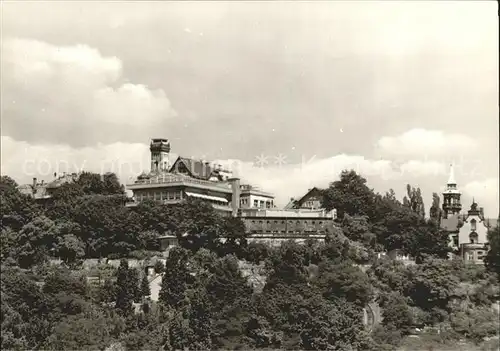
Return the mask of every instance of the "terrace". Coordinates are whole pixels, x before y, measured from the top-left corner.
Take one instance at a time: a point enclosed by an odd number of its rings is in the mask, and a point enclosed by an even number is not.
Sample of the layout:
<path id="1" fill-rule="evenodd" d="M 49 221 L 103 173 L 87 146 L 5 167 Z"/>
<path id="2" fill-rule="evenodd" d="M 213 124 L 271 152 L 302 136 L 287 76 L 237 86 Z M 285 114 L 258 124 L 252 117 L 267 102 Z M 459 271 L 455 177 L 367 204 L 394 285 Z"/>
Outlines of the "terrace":
<path id="1" fill-rule="evenodd" d="M 132 184 L 127 185 L 127 188 L 132 189 L 130 190 L 139 189 L 160 187 L 163 185 L 167 185 L 172 186 L 176 185 L 185 186 L 193 185 L 205 187 L 224 191 L 225 192 L 231 192 L 231 184 L 227 182 L 218 182 L 198 179 L 178 174 L 173 174 L 165 173 L 148 178 L 138 179 Z"/>

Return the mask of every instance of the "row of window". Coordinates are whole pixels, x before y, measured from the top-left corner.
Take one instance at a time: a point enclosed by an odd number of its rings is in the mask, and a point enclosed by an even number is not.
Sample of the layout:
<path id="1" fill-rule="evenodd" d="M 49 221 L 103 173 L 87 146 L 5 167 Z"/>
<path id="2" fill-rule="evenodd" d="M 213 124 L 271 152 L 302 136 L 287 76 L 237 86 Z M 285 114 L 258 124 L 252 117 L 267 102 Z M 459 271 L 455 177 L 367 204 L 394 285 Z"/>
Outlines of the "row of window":
<path id="1" fill-rule="evenodd" d="M 254 200 L 253 203 L 253 207 L 256 208 L 266 208 L 268 209 L 273 207 L 273 201 Z M 249 203 L 249 198 L 241 198 L 240 201 L 240 205 L 248 205 Z"/>
<path id="2" fill-rule="evenodd" d="M 298 220 L 297 219 L 296 224 L 298 224 L 302 223 L 306 224 L 309 222 L 306 220 Z M 316 224 L 316 221 L 314 220 L 310 220 L 311 224 Z M 256 224 L 257 222 L 256 220 L 252 220 L 252 224 Z M 267 219 L 266 224 L 270 224 L 271 222 L 272 221 L 268 220 Z M 274 224 L 278 224 L 279 221 L 275 220 L 274 219 Z M 263 224 L 263 221 L 261 220 L 258 221 L 259 224 Z M 291 220 L 288 221 L 289 224 L 293 224 L 293 221 Z M 286 221 L 282 220 L 281 223 L 281 224 L 285 224 Z M 318 224 L 323 224 L 323 221 L 318 221 Z"/>
<path id="3" fill-rule="evenodd" d="M 157 191 L 153 191 L 151 192 L 142 192 L 136 195 L 136 199 L 139 201 L 150 200 L 181 200 L 182 196 L 182 192 L 180 191 L 165 191 L 161 192 Z"/>
<path id="4" fill-rule="evenodd" d="M 307 231 L 300 231 L 298 230 L 294 231 L 290 230 L 290 231 L 281 230 L 281 231 L 275 230 L 273 231 L 269 230 L 261 231 L 257 230 L 253 230 L 252 229 L 251 234 L 266 233 L 270 233 L 278 234 L 276 233 L 289 234 L 319 234 L 328 233 L 328 232 L 327 228 L 325 231 L 313 231 L 315 230 Z"/>

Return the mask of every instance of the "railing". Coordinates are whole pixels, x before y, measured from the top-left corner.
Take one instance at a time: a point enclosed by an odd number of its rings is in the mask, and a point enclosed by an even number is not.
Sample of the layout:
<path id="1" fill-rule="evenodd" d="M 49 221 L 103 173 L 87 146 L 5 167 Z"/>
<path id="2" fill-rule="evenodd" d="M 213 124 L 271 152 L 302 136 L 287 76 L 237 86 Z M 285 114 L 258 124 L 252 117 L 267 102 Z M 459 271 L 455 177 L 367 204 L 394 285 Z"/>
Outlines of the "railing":
<path id="1" fill-rule="evenodd" d="M 218 188 L 231 189 L 231 184 L 223 182 L 216 182 L 188 177 L 189 176 L 173 175 L 164 175 L 162 176 L 156 176 L 150 179 L 140 179 L 129 185 L 130 186 L 138 185 L 157 184 L 180 183 L 188 183 L 202 185 L 220 187 Z"/>

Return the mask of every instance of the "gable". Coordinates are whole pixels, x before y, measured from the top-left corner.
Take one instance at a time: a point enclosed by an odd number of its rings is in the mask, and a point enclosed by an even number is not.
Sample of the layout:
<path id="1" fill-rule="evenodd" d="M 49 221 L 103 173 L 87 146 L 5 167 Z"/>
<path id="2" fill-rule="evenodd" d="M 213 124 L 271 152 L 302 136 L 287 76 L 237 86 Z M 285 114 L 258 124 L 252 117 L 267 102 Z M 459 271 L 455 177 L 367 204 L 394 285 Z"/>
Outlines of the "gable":
<path id="1" fill-rule="evenodd" d="M 300 206 L 304 204 L 305 202 L 310 201 L 317 201 L 321 202 L 322 200 L 322 194 L 319 188 L 314 187 L 306 193 L 303 197 L 296 201 L 296 205 Z"/>
<path id="2" fill-rule="evenodd" d="M 204 162 L 200 160 L 195 160 L 187 158 L 178 157 L 168 172 L 174 172 L 186 174 L 194 178 L 202 179 L 207 180 L 212 176 L 212 170 L 210 164 Z"/>

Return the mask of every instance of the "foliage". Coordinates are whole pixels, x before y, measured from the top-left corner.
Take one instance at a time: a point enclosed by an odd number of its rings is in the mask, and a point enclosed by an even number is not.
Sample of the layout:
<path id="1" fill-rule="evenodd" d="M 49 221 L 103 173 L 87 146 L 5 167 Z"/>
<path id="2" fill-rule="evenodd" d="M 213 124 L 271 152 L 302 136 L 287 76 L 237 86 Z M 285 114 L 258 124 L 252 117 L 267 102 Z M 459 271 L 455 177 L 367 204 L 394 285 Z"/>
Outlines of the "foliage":
<path id="1" fill-rule="evenodd" d="M 497 274 L 497 275 L 500 280 L 500 226 L 497 226 L 492 229 L 488 231 L 488 240 L 490 249 L 485 259 L 485 263 L 487 268 L 491 271 Z"/>
<path id="2" fill-rule="evenodd" d="M 125 258 L 120 261 L 120 266 L 117 273 L 116 301 L 115 305 L 117 309 L 123 316 L 129 316 L 132 312 L 132 305 L 133 301 L 137 299 L 138 295 L 138 281 L 137 270 L 129 268 L 128 262 Z"/>
<path id="3" fill-rule="evenodd" d="M 328 211 L 335 208 L 340 219 L 344 218 L 344 214 L 353 215 L 364 215 L 371 216 L 373 213 L 373 208 L 375 199 L 373 192 L 366 184 L 366 179 L 358 175 L 354 170 L 348 171 L 346 170 L 341 172 L 340 180 L 331 183 L 329 187 L 323 193 L 323 201 L 322 206 Z"/>
<path id="4" fill-rule="evenodd" d="M 150 286 L 149 283 L 148 278 L 146 274 L 143 274 L 140 287 L 141 296 L 146 297 L 150 296 L 151 294 Z"/>
<path id="5" fill-rule="evenodd" d="M 447 260 L 447 234 L 439 229 L 439 197 L 435 194 L 430 211 L 430 220 L 425 218 L 420 190 L 408 185 L 406 196 L 400 203 L 393 190 L 376 195 L 363 178 L 352 171 L 346 171 L 322 193 L 326 209 L 337 208 L 339 217 L 335 231 L 327 235 L 324 242 L 309 240 L 302 245 L 290 240 L 275 248 L 261 243 L 248 243 L 241 219 L 221 217 L 209 204 L 192 200 L 172 207 L 146 201 L 133 209 L 124 207 L 123 188 L 114 174 L 82 173 L 77 180 L 61 185 L 45 208 L 38 207 L 31 197 L 21 194 L 12 178 L 3 177 L 0 181 L 2 219 L 1 244 L 2 273 L 1 280 L 1 346 L 5 349 L 124 349 L 133 350 L 230 349 L 392 350 L 405 341 L 413 327 L 433 326 L 442 328 L 439 342 L 464 337 L 477 341 L 494 334 L 495 316 L 489 306 L 498 298 L 498 227 L 490 232 L 491 250 L 486 261 L 487 269 Z M 106 263 L 88 271 L 77 271 L 80 259 L 105 257 L 150 258 L 160 249 L 158 237 L 165 234 L 176 235 L 181 246 L 169 250 L 166 265 L 156 260 L 155 271 L 163 275 L 158 304 L 147 298 L 151 293 L 147 276 L 122 260 L 117 271 Z M 362 324 L 364 307 L 375 300 L 380 305 L 383 321 L 369 336 Z M 416 258 L 416 265 L 407 266 L 390 258 L 374 259 L 376 252 L 397 249 Z M 254 290 L 250 283 L 256 280 L 251 265 L 263 270 L 263 290 Z M 51 256 L 60 257 L 63 262 L 60 268 L 49 264 Z M 132 309 L 133 301 L 142 303 L 142 311 Z M 88 275 L 99 278 L 87 282 Z M 452 329 L 442 329 L 449 324 Z"/>
<path id="6" fill-rule="evenodd" d="M 162 284 L 159 296 L 159 302 L 171 308 L 179 308 L 185 301 L 188 284 L 191 280 L 187 266 L 189 255 L 187 250 L 179 247 L 175 247 L 169 252 L 169 256 L 166 262 L 166 268 L 162 278 Z M 182 325 L 181 321 L 177 321 L 179 325 Z"/>

